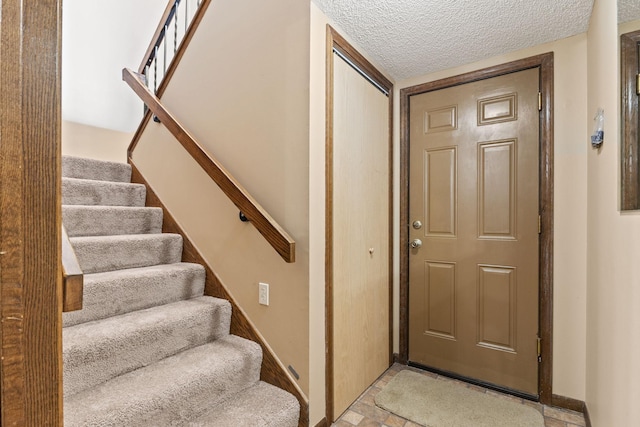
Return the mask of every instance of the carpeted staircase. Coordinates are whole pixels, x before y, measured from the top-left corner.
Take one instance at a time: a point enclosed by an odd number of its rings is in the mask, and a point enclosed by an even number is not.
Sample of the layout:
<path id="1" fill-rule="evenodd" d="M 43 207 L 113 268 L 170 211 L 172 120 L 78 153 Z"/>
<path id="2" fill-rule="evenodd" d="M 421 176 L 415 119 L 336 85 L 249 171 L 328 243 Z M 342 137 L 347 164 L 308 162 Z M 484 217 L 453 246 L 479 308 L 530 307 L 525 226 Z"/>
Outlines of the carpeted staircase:
<path id="1" fill-rule="evenodd" d="M 62 205 L 63 222 L 85 276 L 82 311 L 63 313 L 64 427 L 111 426 L 271 426 L 294 427 L 298 425 L 299 403 L 291 394 L 259 380 L 263 352 L 258 344 L 230 334 L 231 307 L 228 301 L 204 295 L 205 270 L 201 265 L 181 263 L 182 239 L 180 235 L 162 233 L 162 209 L 145 207 L 145 186 L 130 183 L 131 169 L 129 165 L 64 156 L 63 160 Z"/>

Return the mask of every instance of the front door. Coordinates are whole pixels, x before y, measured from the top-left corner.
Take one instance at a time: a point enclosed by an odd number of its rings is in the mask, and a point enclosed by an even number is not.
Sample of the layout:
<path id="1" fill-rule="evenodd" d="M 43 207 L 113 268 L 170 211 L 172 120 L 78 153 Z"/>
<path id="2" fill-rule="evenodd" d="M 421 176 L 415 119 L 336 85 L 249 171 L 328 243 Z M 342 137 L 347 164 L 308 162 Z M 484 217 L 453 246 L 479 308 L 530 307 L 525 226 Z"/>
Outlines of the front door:
<path id="1" fill-rule="evenodd" d="M 409 360 L 415 363 L 534 396 L 538 395 L 538 363 L 537 344 L 538 328 L 539 144 L 539 70 L 536 68 L 412 96 L 410 100 L 410 169 L 409 210 L 411 247 L 409 257 Z"/>

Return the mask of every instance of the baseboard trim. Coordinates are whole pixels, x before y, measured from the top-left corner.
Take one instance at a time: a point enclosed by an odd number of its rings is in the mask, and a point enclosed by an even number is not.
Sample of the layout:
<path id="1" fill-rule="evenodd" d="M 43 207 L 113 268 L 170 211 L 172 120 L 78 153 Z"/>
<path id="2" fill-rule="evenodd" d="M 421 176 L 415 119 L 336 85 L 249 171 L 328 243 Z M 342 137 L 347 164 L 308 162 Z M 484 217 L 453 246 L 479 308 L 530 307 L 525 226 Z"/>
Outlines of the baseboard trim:
<path id="1" fill-rule="evenodd" d="M 585 412 L 585 404 L 583 401 L 559 395 L 552 394 L 551 405 L 557 407 L 567 409 L 578 412 L 583 413 Z"/>
<path id="2" fill-rule="evenodd" d="M 586 402 L 585 402 L 584 406 L 584 410 L 583 415 L 584 413 L 585 423 L 586 427 L 592 427 L 590 416 Z"/>
<path id="3" fill-rule="evenodd" d="M 260 377 L 261 380 L 285 390 L 294 395 L 300 403 L 300 416 L 299 427 L 309 427 L 309 404 L 308 400 L 269 346 L 242 309 L 231 296 L 222 282 L 192 243 L 135 165 L 130 157 L 128 162 L 132 167 L 132 183 L 144 184 L 146 188 L 146 206 L 158 207 L 162 208 L 163 214 L 162 232 L 180 234 L 183 239 L 183 250 L 182 261 L 196 263 L 203 265 L 206 271 L 205 295 L 226 299 L 232 304 L 231 333 L 258 343 L 263 349 L 263 360 Z"/>
<path id="4" fill-rule="evenodd" d="M 579 400 L 554 394 L 552 396 L 552 406 L 554 406 L 579 412 L 583 414 L 585 421 L 585 427 L 592 427 L 590 416 L 586 402 Z"/>
<path id="5" fill-rule="evenodd" d="M 326 418 L 324 418 L 318 422 L 315 426 L 316 427 L 329 427 L 329 424 Z"/>

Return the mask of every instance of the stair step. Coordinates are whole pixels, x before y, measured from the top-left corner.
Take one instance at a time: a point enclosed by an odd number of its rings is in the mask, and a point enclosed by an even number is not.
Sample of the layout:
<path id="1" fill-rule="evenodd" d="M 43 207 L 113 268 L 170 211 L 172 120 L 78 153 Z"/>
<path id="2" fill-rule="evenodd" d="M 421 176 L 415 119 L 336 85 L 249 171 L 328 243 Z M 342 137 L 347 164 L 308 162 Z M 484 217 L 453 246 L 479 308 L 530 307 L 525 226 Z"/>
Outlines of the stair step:
<path id="1" fill-rule="evenodd" d="M 97 206 L 68 205 L 62 205 L 62 219 L 69 237 L 82 236 L 109 235 L 142 234 L 158 234 L 162 232 L 163 213 L 161 208 L 147 207 Z"/>
<path id="2" fill-rule="evenodd" d="M 259 344 L 231 335 L 213 342 L 180 353 L 150 365 L 112 379 L 98 386 L 81 392 L 65 400 L 64 423 L 65 427 L 112 426 L 157 426 L 184 425 L 200 416 L 225 398 L 258 383 L 262 356 Z"/>
<path id="3" fill-rule="evenodd" d="M 163 264 L 177 263 L 181 261 L 182 251 L 182 237 L 177 234 L 162 233 L 164 234 L 148 234 L 113 236 L 97 236 L 73 237 L 69 239 L 74 249 L 82 271 L 86 274 Z"/>
<path id="4" fill-rule="evenodd" d="M 301 407 L 293 395 L 259 380 L 263 352 L 258 344 L 230 334 L 231 306 L 228 301 L 203 295 L 205 283 L 205 268 L 196 264 L 182 263 L 182 236 L 162 233 L 162 209 L 145 207 L 146 189 L 144 185 L 131 183 L 131 166 L 126 164 L 63 156 L 62 201 L 63 221 L 84 275 L 83 310 L 63 314 L 64 425 L 68 427 L 103 426 L 255 426 L 296 427 Z"/>
<path id="5" fill-rule="evenodd" d="M 221 426 L 266 427 L 298 427 L 300 405 L 296 398 L 284 390 L 260 381 L 255 385 L 234 395 L 220 403 L 206 414 L 189 423 L 190 427 Z"/>
<path id="6" fill-rule="evenodd" d="M 68 178 L 62 177 L 62 205 L 92 205 L 115 206 L 133 206 L 142 207 L 145 205 L 146 189 L 143 184 L 136 184 L 119 182 L 99 181 L 86 179 Z"/>
<path id="7" fill-rule="evenodd" d="M 63 313 L 63 327 L 101 319 L 172 302 L 202 296 L 204 291 L 205 273 L 204 267 L 198 264 L 184 263 L 175 263 L 89 274 L 84 275 L 83 310 Z"/>
<path id="8" fill-rule="evenodd" d="M 130 182 L 131 176 L 131 166 L 128 164 L 68 156 L 62 156 L 62 177 L 86 179 L 107 181 L 120 182 Z"/>
<path id="9" fill-rule="evenodd" d="M 67 397 L 121 375 L 191 348 L 199 346 L 223 337 L 229 334 L 231 307 L 227 300 L 204 296 L 195 299 L 180 301 L 101 320 L 69 327 L 63 329 L 63 343 L 64 395 Z"/>

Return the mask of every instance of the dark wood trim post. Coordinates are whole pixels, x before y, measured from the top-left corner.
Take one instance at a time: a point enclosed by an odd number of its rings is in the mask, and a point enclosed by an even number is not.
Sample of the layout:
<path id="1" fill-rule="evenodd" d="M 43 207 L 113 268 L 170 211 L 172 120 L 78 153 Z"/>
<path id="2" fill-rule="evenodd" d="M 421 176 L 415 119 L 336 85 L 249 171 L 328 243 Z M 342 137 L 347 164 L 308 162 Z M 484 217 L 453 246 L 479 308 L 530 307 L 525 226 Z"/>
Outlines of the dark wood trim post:
<path id="1" fill-rule="evenodd" d="M 60 205 L 61 181 L 61 111 L 60 102 L 61 0 L 42 0 L 38 1 L 4 0 L 0 3 L 0 119 L 0 349 L 0 401 L 2 426 L 62 426 L 61 290 L 61 209 Z"/>

